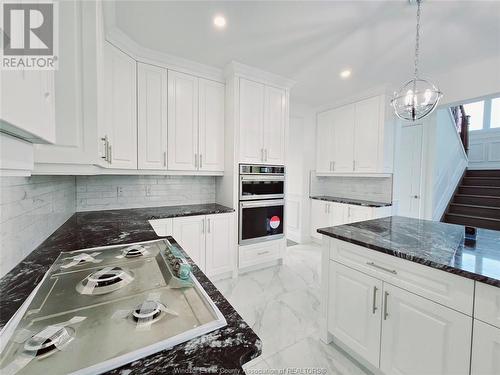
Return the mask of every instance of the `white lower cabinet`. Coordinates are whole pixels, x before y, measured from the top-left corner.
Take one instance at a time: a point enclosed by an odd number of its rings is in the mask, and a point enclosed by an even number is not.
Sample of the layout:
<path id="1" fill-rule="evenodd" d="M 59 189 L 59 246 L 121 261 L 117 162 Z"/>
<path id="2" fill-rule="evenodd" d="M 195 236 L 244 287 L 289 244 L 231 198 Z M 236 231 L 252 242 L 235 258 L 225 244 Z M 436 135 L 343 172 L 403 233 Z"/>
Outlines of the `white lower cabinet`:
<path id="1" fill-rule="evenodd" d="M 472 325 L 472 318 L 468 316 L 384 282 L 383 294 L 382 329 L 380 368 L 385 374 L 455 374 L 469 374 Z"/>
<path id="2" fill-rule="evenodd" d="M 351 348 L 377 368 L 379 365 L 381 329 L 380 331 L 382 296 L 382 281 L 334 262 L 330 262 L 330 274 L 328 318 L 328 330 L 340 340 Z"/>
<path id="3" fill-rule="evenodd" d="M 157 234 L 162 235 L 172 235 L 175 239 L 198 266 L 203 271 L 209 276 L 219 275 L 231 272 L 235 269 L 235 258 L 236 248 L 234 228 L 234 213 L 181 217 L 172 219 L 172 228 L 171 233 L 168 233 L 168 219 L 152 220 L 151 223 Z M 164 234 L 160 234 L 160 231 L 165 231 Z"/>
<path id="4" fill-rule="evenodd" d="M 209 276 L 233 271 L 235 262 L 234 256 L 236 249 L 235 243 L 234 222 L 234 214 L 215 214 L 206 216 L 206 238 L 205 242 L 206 246 L 206 272 Z"/>
<path id="5" fill-rule="evenodd" d="M 441 375 L 452 374 L 469 374 L 472 332 L 472 317 L 427 299 L 334 261 L 330 261 L 328 280 L 327 330 L 334 336 L 366 361 L 386 374 L 410 375 L 431 374 Z M 498 334 L 495 339 L 489 332 L 481 338 L 489 343 L 484 346 L 491 349 L 486 358 L 491 362 L 491 353 L 499 339 Z M 484 350 L 482 345 L 479 350 Z"/>
<path id="6" fill-rule="evenodd" d="M 500 374 L 500 329 L 475 319 L 474 321 L 472 353 L 471 370 L 471 375 L 487 375 Z"/>

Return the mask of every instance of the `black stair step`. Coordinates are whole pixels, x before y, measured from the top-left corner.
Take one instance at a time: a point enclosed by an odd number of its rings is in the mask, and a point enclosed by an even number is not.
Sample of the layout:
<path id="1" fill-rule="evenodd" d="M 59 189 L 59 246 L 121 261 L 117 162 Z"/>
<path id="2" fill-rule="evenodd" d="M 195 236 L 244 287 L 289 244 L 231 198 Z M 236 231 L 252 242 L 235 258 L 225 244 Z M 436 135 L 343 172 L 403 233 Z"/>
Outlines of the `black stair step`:
<path id="1" fill-rule="evenodd" d="M 445 216 L 444 222 L 449 223 L 462 225 L 494 230 L 500 230 L 500 220 L 495 219 L 491 219 L 473 216 L 448 213 Z"/>
<path id="2" fill-rule="evenodd" d="M 469 168 L 466 172 L 466 177 L 500 177 L 500 169 L 494 170 L 469 170 Z"/>
<path id="3" fill-rule="evenodd" d="M 493 196 L 500 197 L 500 187 L 482 186 L 460 186 L 458 190 L 458 194 L 476 195 Z"/>
<path id="4" fill-rule="evenodd" d="M 465 177 L 462 182 L 461 186 L 487 186 L 500 187 L 500 177 Z"/>
<path id="5" fill-rule="evenodd" d="M 456 194 L 453 200 L 453 203 L 466 204 L 484 206 L 496 207 L 500 207 L 500 197 L 485 196 L 479 195 L 472 195 Z"/>
<path id="6" fill-rule="evenodd" d="M 452 203 L 449 208 L 449 212 L 447 213 L 458 214 L 487 218 L 496 219 L 500 220 L 500 207 L 493 207 L 463 204 Z"/>

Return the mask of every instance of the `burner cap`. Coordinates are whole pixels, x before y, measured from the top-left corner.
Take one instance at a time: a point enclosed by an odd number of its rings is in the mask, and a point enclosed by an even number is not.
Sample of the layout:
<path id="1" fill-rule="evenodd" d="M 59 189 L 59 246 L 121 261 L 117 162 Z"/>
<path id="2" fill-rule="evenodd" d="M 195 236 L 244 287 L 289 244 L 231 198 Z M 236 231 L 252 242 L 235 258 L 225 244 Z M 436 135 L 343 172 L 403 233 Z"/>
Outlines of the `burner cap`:
<path id="1" fill-rule="evenodd" d="M 141 256 L 144 254 L 144 250 L 139 248 L 133 248 L 126 250 L 126 251 L 124 256 L 127 258 L 132 258 Z"/>
<path id="2" fill-rule="evenodd" d="M 134 308 L 132 315 L 133 319 L 137 322 L 149 321 L 153 321 L 159 318 L 163 307 L 160 303 L 152 300 L 147 300 L 142 303 Z"/>
<path id="3" fill-rule="evenodd" d="M 62 327 L 54 332 L 48 337 L 43 334 L 53 327 L 49 327 L 33 336 L 25 342 L 24 346 L 24 350 L 30 352 L 34 352 L 36 357 L 47 355 L 54 353 L 57 348 L 62 346 L 71 340 L 72 340 L 72 329 L 68 327 Z"/>
<path id="4" fill-rule="evenodd" d="M 95 283 L 95 287 L 97 288 L 112 285 L 118 283 L 123 280 L 126 274 L 124 270 L 120 267 L 116 267 L 110 268 L 109 267 L 98 271 L 88 276 L 87 280 L 91 283 Z"/>
<path id="5" fill-rule="evenodd" d="M 108 293 L 121 288 L 129 283 L 133 280 L 133 276 L 130 271 L 127 271 L 120 267 L 117 266 L 113 267 L 106 267 L 94 272 L 88 276 L 76 286 L 77 291 L 82 294 L 93 294 L 95 295 Z"/>

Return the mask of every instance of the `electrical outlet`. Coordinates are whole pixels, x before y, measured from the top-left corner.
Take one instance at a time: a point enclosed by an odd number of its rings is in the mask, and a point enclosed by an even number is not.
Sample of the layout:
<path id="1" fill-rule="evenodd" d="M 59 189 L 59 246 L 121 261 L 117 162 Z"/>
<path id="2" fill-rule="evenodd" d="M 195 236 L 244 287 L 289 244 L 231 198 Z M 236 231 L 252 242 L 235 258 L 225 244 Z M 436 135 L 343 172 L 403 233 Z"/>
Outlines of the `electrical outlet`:
<path id="1" fill-rule="evenodd" d="M 150 185 L 146 185 L 146 196 L 150 196 L 151 194 L 151 187 Z"/>
<path id="2" fill-rule="evenodd" d="M 119 197 L 123 197 L 123 191 L 122 187 L 118 186 L 117 189 L 117 196 Z"/>

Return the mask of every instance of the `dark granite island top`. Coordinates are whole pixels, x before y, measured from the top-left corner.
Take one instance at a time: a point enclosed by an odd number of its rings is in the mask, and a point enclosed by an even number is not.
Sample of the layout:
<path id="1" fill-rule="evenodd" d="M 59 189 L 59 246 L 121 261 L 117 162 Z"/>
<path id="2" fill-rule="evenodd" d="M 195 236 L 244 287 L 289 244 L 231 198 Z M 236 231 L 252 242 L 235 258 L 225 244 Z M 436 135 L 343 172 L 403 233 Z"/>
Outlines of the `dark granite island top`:
<path id="1" fill-rule="evenodd" d="M 375 201 L 363 200 L 347 198 L 337 197 L 325 195 L 318 196 L 310 196 L 311 199 L 326 201 L 340 203 L 356 205 L 370 207 L 387 207 L 392 205 L 392 203 L 377 202 Z"/>
<path id="2" fill-rule="evenodd" d="M 160 239 L 147 221 L 151 219 L 230 212 L 235 210 L 216 204 L 197 205 L 100 211 L 82 212 L 76 213 L 18 265 L 0 280 L 0 327 L 4 326 L 40 281 L 60 252 L 93 247 Z M 242 365 L 261 354 L 261 342 L 259 338 L 191 259 L 187 258 L 193 266 L 193 272 L 197 279 L 225 317 L 227 322 L 227 326 L 184 343 L 113 370 L 108 374 L 173 374 L 175 370 L 187 373 L 221 373 L 229 370 L 233 374 L 243 373 Z"/>
<path id="3" fill-rule="evenodd" d="M 344 225 L 318 229 L 319 233 L 374 250 L 465 277 L 495 286 L 500 287 L 500 231 L 478 229 L 477 239 L 475 244 L 464 243 L 464 226 L 398 216 L 383 218 L 365 221 Z"/>

